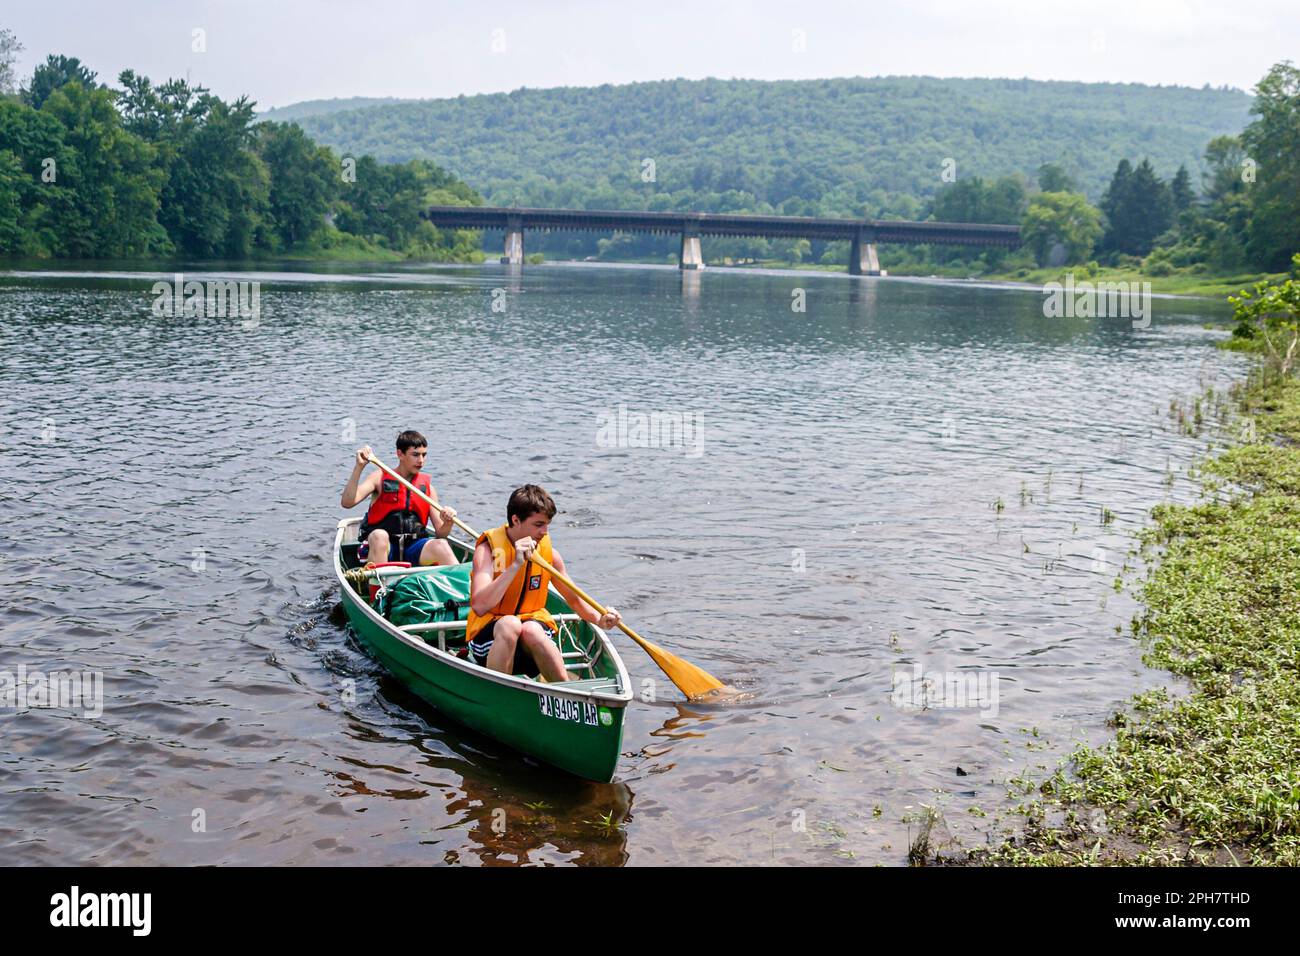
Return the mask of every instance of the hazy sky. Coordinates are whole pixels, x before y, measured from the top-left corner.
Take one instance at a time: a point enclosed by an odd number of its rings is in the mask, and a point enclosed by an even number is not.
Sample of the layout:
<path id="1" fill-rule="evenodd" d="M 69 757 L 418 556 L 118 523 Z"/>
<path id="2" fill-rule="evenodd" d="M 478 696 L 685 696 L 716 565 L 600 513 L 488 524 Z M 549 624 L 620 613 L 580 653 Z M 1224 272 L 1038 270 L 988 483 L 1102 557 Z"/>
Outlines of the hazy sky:
<path id="1" fill-rule="evenodd" d="M 985 76 L 1250 87 L 1279 59 L 1300 57 L 1300 13 L 1294 0 L 1071 0 L 950 0 L 813 2 L 630 0 L 527 2 L 511 0 L 170 0 L 3 0 L 0 21 L 25 44 L 18 70 L 24 78 L 48 52 L 76 56 L 111 81 L 128 66 L 157 80 L 187 75 L 227 99 L 247 92 L 265 109 L 307 99 L 356 96 L 441 97 L 533 87 L 617 83 L 678 77 L 807 78 L 886 75 Z M 194 30 L 203 30 L 206 51 L 195 52 Z"/>

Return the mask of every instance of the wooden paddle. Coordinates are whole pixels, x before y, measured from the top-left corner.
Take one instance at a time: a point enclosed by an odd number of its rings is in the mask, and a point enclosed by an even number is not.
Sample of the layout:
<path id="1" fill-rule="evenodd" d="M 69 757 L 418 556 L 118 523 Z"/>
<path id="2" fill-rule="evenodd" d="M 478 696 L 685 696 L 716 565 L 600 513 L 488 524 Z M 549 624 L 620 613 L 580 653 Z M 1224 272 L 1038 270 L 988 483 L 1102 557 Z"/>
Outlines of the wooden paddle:
<path id="1" fill-rule="evenodd" d="M 732 695 L 736 692 L 701 668 L 667 651 L 644 638 L 620 620 L 617 626 L 640 646 L 689 699 L 695 700 L 722 695 Z M 598 601 L 584 591 L 570 578 L 534 552 L 529 559 L 541 566 L 576 593 L 600 614 L 604 615 L 607 611 Z"/>
<path id="2" fill-rule="evenodd" d="M 667 651 L 644 638 L 620 620 L 617 626 L 641 647 L 690 700 L 733 695 L 737 692 L 697 666 Z M 585 592 L 569 577 L 555 568 L 535 552 L 529 557 L 573 591 L 603 616 L 607 609 Z M 442 506 L 372 455 L 368 460 L 398 481 L 411 492 L 436 509 L 441 510 Z M 452 521 L 476 541 L 480 535 L 454 515 Z"/>

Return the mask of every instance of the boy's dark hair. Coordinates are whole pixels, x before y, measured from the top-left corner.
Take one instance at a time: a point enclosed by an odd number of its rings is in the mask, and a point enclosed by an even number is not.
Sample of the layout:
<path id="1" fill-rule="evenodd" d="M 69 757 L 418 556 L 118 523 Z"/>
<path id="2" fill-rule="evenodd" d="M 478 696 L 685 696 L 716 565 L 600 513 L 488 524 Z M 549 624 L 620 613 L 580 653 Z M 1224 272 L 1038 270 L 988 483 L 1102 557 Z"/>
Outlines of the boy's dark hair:
<path id="1" fill-rule="evenodd" d="M 513 518 L 517 516 L 521 522 L 538 512 L 545 512 L 549 520 L 554 518 L 557 508 L 551 496 L 540 485 L 528 484 L 515 489 L 510 496 L 507 507 L 507 522 L 513 524 Z"/>
<path id="2" fill-rule="evenodd" d="M 403 453 L 414 447 L 427 447 L 428 443 L 425 437 L 417 431 L 413 430 L 407 430 L 400 433 L 396 439 L 396 448 L 399 453 Z"/>

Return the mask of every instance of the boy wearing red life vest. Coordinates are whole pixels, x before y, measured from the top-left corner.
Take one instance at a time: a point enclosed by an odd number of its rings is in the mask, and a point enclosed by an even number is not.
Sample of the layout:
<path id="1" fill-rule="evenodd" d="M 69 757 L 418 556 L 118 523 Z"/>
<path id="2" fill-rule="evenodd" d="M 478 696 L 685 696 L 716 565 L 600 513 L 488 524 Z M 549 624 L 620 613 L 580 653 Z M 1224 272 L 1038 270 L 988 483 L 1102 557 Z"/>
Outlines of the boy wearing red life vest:
<path id="1" fill-rule="evenodd" d="M 551 575 L 531 558 L 536 554 L 560 572 L 565 572 L 564 560 L 551 544 L 547 529 L 557 510 L 552 498 L 542 487 L 529 484 L 514 490 L 507 505 L 507 523 L 482 534 L 476 543 L 471 574 L 470 607 L 466 631 L 472 661 L 504 674 L 540 675 L 550 683 L 577 679 L 566 671 L 561 653 L 553 638 L 557 626 L 545 606 Z M 585 621 L 608 630 L 622 618 L 612 607 L 602 616 L 558 579 L 553 583 L 572 609 Z"/>
<path id="2" fill-rule="evenodd" d="M 386 561 L 405 561 L 412 565 L 444 565 L 457 563 L 450 546 L 445 539 L 453 527 L 452 517 L 457 513 L 449 507 L 431 515 L 431 507 L 386 473 L 377 470 L 364 480 L 359 479 L 373 452 L 368 445 L 357 451 L 354 469 L 342 493 L 341 506 L 348 510 L 369 497 L 372 501 L 358 533 L 362 544 L 357 555 L 370 563 L 382 563 Z M 394 470 L 418 489 L 436 501 L 437 497 L 428 475 L 422 472 L 427 454 L 427 439 L 417 431 L 407 430 L 398 435 L 396 440 L 397 464 Z M 436 536 L 431 538 L 426 527 L 431 517 L 434 523 Z"/>

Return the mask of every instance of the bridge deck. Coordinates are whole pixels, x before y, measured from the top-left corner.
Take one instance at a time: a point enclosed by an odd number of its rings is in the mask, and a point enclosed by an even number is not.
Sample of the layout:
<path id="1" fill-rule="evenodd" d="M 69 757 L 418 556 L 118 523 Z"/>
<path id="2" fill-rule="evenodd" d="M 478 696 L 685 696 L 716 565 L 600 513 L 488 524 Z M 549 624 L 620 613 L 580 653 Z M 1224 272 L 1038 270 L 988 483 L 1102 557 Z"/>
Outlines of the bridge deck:
<path id="1" fill-rule="evenodd" d="M 436 226 L 447 228 L 468 228 L 505 230 L 640 232 L 697 236 L 750 236 L 862 241 L 873 243 L 929 243 L 986 246 L 1017 247 L 1020 243 L 1019 226 L 1005 225 L 704 213 L 657 212 L 471 206 L 431 206 L 422 215 Z"/>

